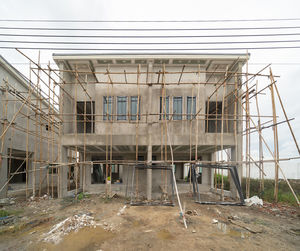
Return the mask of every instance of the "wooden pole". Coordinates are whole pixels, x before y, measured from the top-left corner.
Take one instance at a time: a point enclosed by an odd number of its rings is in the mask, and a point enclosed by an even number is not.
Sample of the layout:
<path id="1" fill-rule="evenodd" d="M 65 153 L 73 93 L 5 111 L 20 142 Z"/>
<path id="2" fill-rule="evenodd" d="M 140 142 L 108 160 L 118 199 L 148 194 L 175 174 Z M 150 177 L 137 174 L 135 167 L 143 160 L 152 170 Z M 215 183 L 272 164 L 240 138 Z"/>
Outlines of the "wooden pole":
<path id="1" fill-rule="evenodd" d="M 260 173 L 259 177 L 260 181 L 260 192 L 262 193 L 264 190 L 264 181 L 263 168 L 264 170 L 263 161 L 263 149 L 261 133 L 262 129 L 261 125 L 260 112 L 258 100 L 258 95 L 256 95 L 256 105 L 258 118 L 259 140 L 259 165 Z M 258 80 L 256 83 L 256 93 L 258 89 Z"/>
<path id="2" fill-rule="evenodd" d="M 272 83 L 270 87 L 272 106 L 273 122 L 273 126 L 274 144 L 274 151 L 275 169 L 274 190 L 274 198 L 275 202 L 278 202 L 278 164 L 279 152 L 278 139 L 277 120 L 276 109 L 274 93 L 274 88 Z M 273 83 L 271 67 L 270 70 L 270 79 Z"/>

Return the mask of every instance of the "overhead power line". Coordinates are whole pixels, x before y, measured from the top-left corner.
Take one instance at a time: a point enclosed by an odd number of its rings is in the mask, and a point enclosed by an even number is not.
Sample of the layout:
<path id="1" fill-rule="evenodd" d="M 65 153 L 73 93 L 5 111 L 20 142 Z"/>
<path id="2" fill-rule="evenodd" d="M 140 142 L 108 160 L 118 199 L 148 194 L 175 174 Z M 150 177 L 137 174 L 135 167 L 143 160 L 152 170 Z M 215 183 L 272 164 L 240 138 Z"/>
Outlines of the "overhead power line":
<path id="1" fill-rule="evenodd" d="M 11 30 L 51 30 L 72 31 L 205 31 L 226 30 L 264 30 L 285 29 L 299 29 L 300 27 L 300 26 L 281 26 L 259 27 L 232 27 L 210 28 L 60 28 L 54 27 L 56 28 L 50 27 L 13 27 L 1 26 L 0 29 Z"/>
<path id="2" fill-rule="evenodd" d="M 214 44 L 249 44 L 256 43 L 254 44 L 267 43 L 293 43 L 300 42 L 300 40 L 279 40 L 257 41 L 222 41 L 214 42 L 216 41 L 202 42 L 79 42 L 57 41 L 24 41 L 4 40 L 0 40 L 0 43 L 16 43 L 37 44 L 70 44 L 75 45 L 73 44 L 80 45 L 190 45 L 203 44 L 201 45 L 207 44 L 205 45 Z"/>
<path id="3" fill-rule="evenodd" d="M 18 34 L 0 33 L 0 36 L 19 37 L 51 37 L 72 38 L 209 38 L 226 37 L 230 38 L 231 37 L 263 37 L 284 36 L 296 36 L 300 35 L 300 33 L 289 33 L 257 34 L 234 34 L 206 35 L 68 35 L 36 34 Z"/>
<path id="4" fill-rule="evenodd" d="M 91 20 L 61 19 L 0 19 L 0 22 L 49 22 L 64 23 L 62 22 L 71 23 L 177 23 L 210 22 L 264 22 L 285 21 L 296 21 L 300 20 L 300 18 L 261 18 L 257 19 L 213 19 L 191 20 Z"/>
<path id="5" fill-rule="evenodd" d="M 300 48 L 300 46 L 276 46 L 256 47 L 231 47 L 233 48 L 228 47 L 220 48 L 222 47 L 212 48 L 155 48 L 157 49 L 151 48 L 138 48 L 140 49 L 134 48 L 72 48 L 64 47 L 66 48 L 42 47 L 20 47 L 4 46 L 0 46 L 0 49 L 14 49 L 19 48 L 17 49 L 42 50 L 51 50 L 56 51 L 54 50 L 76 51 L 142 51 L 195 51 L 204 51 L 225 50 L 256 50 L 283 49 L 296 49 Z"/>

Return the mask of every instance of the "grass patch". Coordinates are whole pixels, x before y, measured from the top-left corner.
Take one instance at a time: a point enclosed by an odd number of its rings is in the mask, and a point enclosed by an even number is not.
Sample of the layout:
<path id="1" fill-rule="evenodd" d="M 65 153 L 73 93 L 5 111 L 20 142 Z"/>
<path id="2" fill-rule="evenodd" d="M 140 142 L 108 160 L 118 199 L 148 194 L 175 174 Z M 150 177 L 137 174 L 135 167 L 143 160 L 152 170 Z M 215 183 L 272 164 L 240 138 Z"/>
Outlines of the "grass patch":
<path id="1" fill-rule="evenodd" d="M 78 200 L 82 200 L 84 198 L 88 198 L 91 196 L 87 194 L 86 194 L 82 192 L 79 194 L 78 194 L 77 198 Z"/>
<path id="2" fill-rule="evenodd" d="M 10 215 L 8 211 L 4 210 L 0 210 L 0 217 L 5 217 Z"/>
<path id="3" fill-rule="evenodd" d="M 0 212 L 0 217 L 4 217 L 12 215 L 16 215 L 15 216 L 19 215 L 25 211 L 23 210 L 5 210 L 1 209 Z"/>
<path id="4" fill-rule="evenodd" d="M 274 195 L 274 180 L 270 179 L 265 179 L 264 182 L 264 191 L 260 191 L 260 183 L 259 179 L 250 179 L 250 197 L 256 195 L 263 199 L 264 200 L 270 202 L 275 202 Z M 278 202 L 286 203 L 292 205 L 297 206 L 297 203 L 290 189 L 287 184 L 284 180 L 279 180 L 278 191 Z M 300 181 L 296 180 L 289 180 L 299 200 L 300 200 Z M 244 196 L 245 196 L 246 186 L 246 178 L 242 178 L 242 187 Z"/>
<path id="5" fill-rule="evenodd" d="M 270 202 L 274 202 L 274 180 L 270 179 L 264 179 L 264 191 L 260 191 L 260 179 L 250 179 L 250 197 L 256 195 L 266 201 Z M 287 183 L 283 180 L 279 180 L 278 193 L 278 202 L 286 203 L 292 205 L 297 206 L 297 203 Z M 289 180 L 289 181 L 295 192 L 300 201 L 300 180 Z M 230 190 L 230 184 L 228 176 L 223 176 L 223 182 L 225 190 Z M 214 181 L 217 179 L 217 184 L 218 184 L 217 188 L 221 188 L 221 175 L 217 174 L 216 173 Z M 242 190 L 245 197 L 246 197 L 245 190 L 246 192 L 246 178 L 242 178 Z"/>

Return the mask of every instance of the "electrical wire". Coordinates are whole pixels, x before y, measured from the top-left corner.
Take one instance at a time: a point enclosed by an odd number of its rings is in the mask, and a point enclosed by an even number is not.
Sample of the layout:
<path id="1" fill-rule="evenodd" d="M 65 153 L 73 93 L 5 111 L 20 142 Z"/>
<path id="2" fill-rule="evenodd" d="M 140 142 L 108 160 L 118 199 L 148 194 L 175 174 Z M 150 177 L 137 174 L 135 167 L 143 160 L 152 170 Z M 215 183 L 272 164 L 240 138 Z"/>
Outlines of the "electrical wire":
<path id="1" fill-rule="evenodd" d="M 24 41 L 4 40 L 0 41 L 0 43 L 17 43 L 38 44 L 63 44 L 90 45 L 188 45 L 207 44 L 205 45 L 212 44 L 249 44 L 253 43 L 257 44 L 262 43 L 295 43 L 300 42 L 300 40 L 279 40 L 257 41 L 227 41 L 211 42 L 213 41 L 207 42 L 79 42 L 57 41 Z"/>
<path id="2" fill-rule="evenodd" d="M 205 31 L 226 30 L 264 30 L 285 29 L 299 29 L 300 27 L 300 26 L 286 26 L 254 27 L 232 27 L 210 28 L 67 28 L 39 27 L 11 27 L 1 26 L 0 29 L 8 30 L 49 30 L 70 31 Z"/>
<path id="3" fill-rule="evenodd" d="M 4 46 L 0 46 L 0 49 L 13 49 L 36 50 L 56 50 L 77 51 L 204 51 L 225 50 L 259 50 L 280 49 L 296 49 L 300 48 L 300 46 L 279 46 L 257 47 L 235 47 L 229 48 L 231 47 L 217 48 L 155 48 L 157 49 L 151 48 L 138 48 L 140 49 L 134 48 L 72 48 L 64 47 L 66 48 L 59 47 L 61 48 L 47 47 L 20 47 Z"/>
<path id="4" fill-rule="evenodd" d="M 256 34 L 232 34 L 228 35 L 224 34 L 218 35 L 69 35 L 37 34 L 16 34 L 0 33 L 0 36 L 19 37 L 51 37 L 72 38 L 210 38 L 225 37 L 229 38 L 234 37 L 253 37 L 286 36 L 296 36 L 300 35 L 300 33 L 288 33 Z"/>
<path id="5" fill-rule="evenodd" d="M 261 18 L 259 19 L 213 19 L 191 20 L 77 20 L 49 19 L 0 19 L 0 22 L 55 22 L 64 23 L 62 22 L 71 23 L 124 23 L 183 23 L 204 22 L 264 22 L 285 21 L 299 21 L 300 19 L 300 18 Z"/>

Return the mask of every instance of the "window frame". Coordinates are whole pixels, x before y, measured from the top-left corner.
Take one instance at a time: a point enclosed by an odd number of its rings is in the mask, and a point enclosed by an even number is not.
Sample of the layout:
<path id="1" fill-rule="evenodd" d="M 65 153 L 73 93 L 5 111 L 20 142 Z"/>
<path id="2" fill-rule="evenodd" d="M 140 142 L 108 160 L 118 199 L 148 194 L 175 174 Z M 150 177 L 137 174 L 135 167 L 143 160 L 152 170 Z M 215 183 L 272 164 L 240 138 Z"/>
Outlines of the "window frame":
<path id="1" fill-rule="evenodd" d="M 182 120 L 183 102 L 183 97 L 181 96 L 173 96 L 173 120 Z M 175 105 L 174 105 L 175 103 L 175 99 L 176 101 L 179 100 L 181 101 L 180 112 L 181 113 L 176 112 L 176 114 L 174 110 Z"/>
<path id="2" fill-rule="evenodd" d="M 116 107 L 117 122 L 118 121 L 126 121 L 128 119 L 127 117 L 128 113 L 127 115 L 128 109 L 128 97 L 126 96 L 117 96 Z M 125 98 L 125 102 L 123 101 L 122 101 L 125 105 L 125 114 L 119 114 L 118 103 L 119 105 L 119 99 L 121 98 Z"/>
<path id="3" fill-rule="evenodd" d="M 137 107 L 138 109 L 138 120 L 142 119 L 141 118 L 141 96 L 137 96 L 138 95 L 134 96 L 130 96 L 130 115 L 129 117 L 131 121 L 136 121 L 137 119 L 136 120 L 137 114 Z M 133 98 L 136 98 L 136 113 L 134 114 L 132 114 L 132 107 L 133 109 L 132 104 L 133 103 L 132 100 Z M 138 106 L 139 104 L 139 108 Z"/>
<path id="4" fill-rule="evenodd" d="M 170 98 L 169 96 L 165 96 L 164 98 L 166 103 L 167 100 L 168 104 L 166 106 L 166 113 L 164 113 L 162 106 L 162 102 L 163 98 L 164 97 L 160 96 L 159 111 L 160 109 L 159 120 L 162 120 L 162 118 L 168 120 L 169 120 L 170 103 Z"/>
<path id="5" fill-rule="evenodd" d="M 114 97 L 112 96 L 103 96 L 103 121 L 112 121 L 113 119 L 114 103 Z M 109 109 L 109 104 L 111 104 L 111 111 L 107 113 L 107 107 L 105 110 L 104 106 L 107 105 Z M 106 98 L 106 104 L 105 103 L 104 102 Z M 111 99 L 111 102 L 108 101 Z"/>
<path id="6" fill-rule="evenodd" d="M 196 114 L 197 98 L 196 96 L 187 96 L 186 107 L 186 118 L 187 120 L 191 120 L 196 118 Z M 190 108 L 190 112 L 189 109 L 189 100 L 191 100 Z"/>

